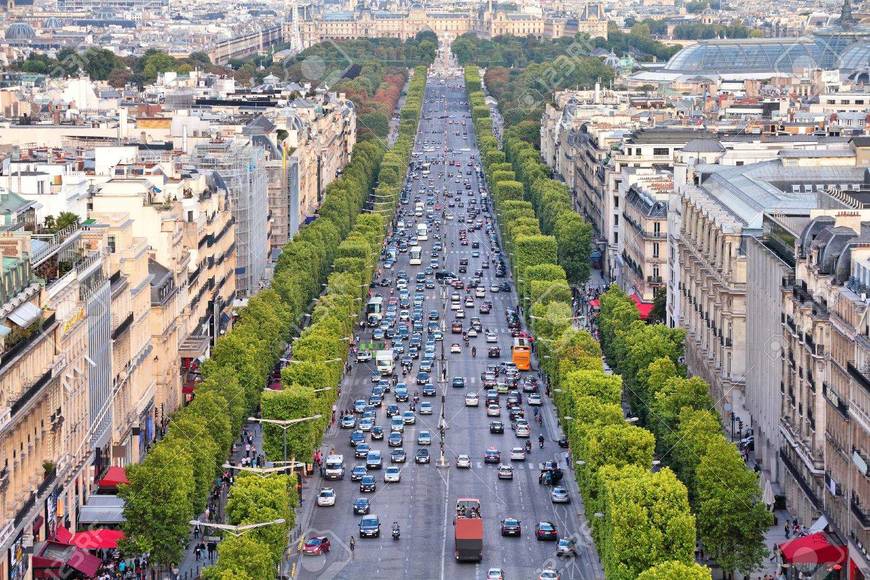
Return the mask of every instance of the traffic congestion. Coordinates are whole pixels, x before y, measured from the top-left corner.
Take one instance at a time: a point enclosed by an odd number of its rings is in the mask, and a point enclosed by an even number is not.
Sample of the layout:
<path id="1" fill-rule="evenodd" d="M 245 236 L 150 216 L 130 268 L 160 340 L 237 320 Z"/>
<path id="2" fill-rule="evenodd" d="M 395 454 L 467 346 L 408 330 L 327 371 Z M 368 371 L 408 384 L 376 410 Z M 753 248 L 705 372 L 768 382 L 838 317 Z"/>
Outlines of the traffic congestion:
<path id="1" fill-rule="evenodd" d="M 585 578 L 594 576 L 582 546 L 586 538 L 563 433 L 558 426 L 535 360 L 533 338 L 526 332 L 513 287 L 509 257 L 503 251 L 477 149 L 461 71 L 442 53 L 430 72 L 414 151 L 393 227 L 383 249 L 376 278 L 372 282 L 353 347 L 353 365 L 344 380 L 334 424 L 322 444 L 323 468 L 308 484 L 318 486 L 317 503 L 299 561 L 302 573 L 328 570 L 337 578 Z"/>

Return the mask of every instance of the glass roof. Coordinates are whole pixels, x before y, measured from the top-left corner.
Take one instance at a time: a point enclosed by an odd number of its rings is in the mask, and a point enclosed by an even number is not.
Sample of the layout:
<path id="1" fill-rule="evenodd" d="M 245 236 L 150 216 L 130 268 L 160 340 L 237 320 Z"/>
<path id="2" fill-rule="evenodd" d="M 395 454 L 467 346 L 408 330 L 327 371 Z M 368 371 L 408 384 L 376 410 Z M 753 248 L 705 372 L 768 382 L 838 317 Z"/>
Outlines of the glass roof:
<path id="1" fill-rule="evenodd" d="M 742 39 L 740 40 L 716 40 L 706 41 L 684 48 L 672 57 L 665 67 L 666 70 L 688 74 L 759 73 L 773 72 L 790 73 L 798 69 L 810 67 L 825 66 L 826 54 L 812 39 Z"/>

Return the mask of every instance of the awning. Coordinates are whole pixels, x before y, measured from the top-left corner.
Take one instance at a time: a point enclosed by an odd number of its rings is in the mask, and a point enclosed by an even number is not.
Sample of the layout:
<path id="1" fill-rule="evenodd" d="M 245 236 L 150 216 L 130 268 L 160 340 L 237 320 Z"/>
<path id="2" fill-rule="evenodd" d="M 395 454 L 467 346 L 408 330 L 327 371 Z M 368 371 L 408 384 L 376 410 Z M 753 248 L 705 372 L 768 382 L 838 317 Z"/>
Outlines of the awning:
<path id="1" fill-rule="evenodd" d="M 210 344 L 210 338 L 206 335 L 193 335 L 186 337 L 179 347 L 179 354 L 181 358 L 187 358 L 194 359 L 207 354 Z"/>
<path id="2" fill-rule="evenodd" d="M 98 482 L 98 486 L 102 488 L 117 488 L 119 484 L 129 484 L 125 469 L 122 467 L 113 466 L 108 468 L 105 476 Z"/>
<path id="3" fill-rule="evenodd" d="M 8 315 L 7 319 L 10 320 L 18 326 L 22 328 L 27 328 L 42 316 L 42 309 L 29 302 L 25 302 Z"/>
<path id="4" fill-rule="evenodd" d="M 123 514 L 124 500 L 114 495 L 92 495 L 89 499 L 86 505 L 81 507 L 78 520 L 82 525 L 97 525 L 120 524 L 126 521 Z"/>
<path id="5" fill-rule="evenodd" d="M 655 304 L 651 303 L 642 302 L 640 298 L 635 292 L 630 295 L 631 300 L 634 302 L 637 309 L 640 317 L 642 320 L 646 320 L 649 316 Z"/>
<path id="6" fill-rule="evenodd" d="M 97 529 L 95 530 L 87 530 L 75 533 L 71 539 L 71 544 L 79 548 L 87 550 L 108 549 L 114 549 L 118 547 L 118 542 L 125 537 L 124 532 L 120 530 L 106 529 Z"/>
<path id="7" fill-rule="evenodd" d="M 782 553 L 784 562 L 794 564 L 841 564 L 845 562 L 847 554 L 846 546 L 832 544 L 827 534 L 820 532 L 791 540 L 780 545 L 780 549 Z"/>
<path id="8" fill-rule="evenodd" d="M 71 544 L 72 533 L 64 526 L 59 526 L 56 530 L 54 539 L 58 541 L 57 542 L 65 544 Z"/>
<path id="9" fill-rule="evenodd" d="M 69 568 L 78 572 L 85 577 L 90 578 L 95 577 L 101 565 L 101 559 L 77 547 L 49 541 L 36 548 L 32 560 L 33 574 L 35 578 L 60 578 L 65 577 L 64 568 Z"/>
<path id="10" fill-rule="evenodd" d="M 590 300 L 589 304 L 592 308 L 596 309 L 600 309 L 601 303 L 600 305 L 600 300 L 597 298 Z"/>

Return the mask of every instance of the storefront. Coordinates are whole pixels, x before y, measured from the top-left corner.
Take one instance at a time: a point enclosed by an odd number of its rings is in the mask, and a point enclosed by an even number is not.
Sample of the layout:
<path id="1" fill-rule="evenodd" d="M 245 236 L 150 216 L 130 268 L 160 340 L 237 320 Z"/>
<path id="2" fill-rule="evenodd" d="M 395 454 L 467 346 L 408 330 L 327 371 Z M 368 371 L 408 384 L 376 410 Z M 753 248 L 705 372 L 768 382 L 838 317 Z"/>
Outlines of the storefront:
<path id="1" fill-rule="evenodd" d="M 8 550 L 8 580 L 23 580 L 26 576 L 29 567 L 28 556 L 24 544 L 24 533 L 22 529 Z"/>
<path id="2" fill-rule="evenodd" d="M 82 579 L 95 577 L 101 565 L 101 560 L 97 557 L 80 548 L 54 541 L 47 541 L 35 546 L 33 558 L 33 578 L 38 579 Z"/>

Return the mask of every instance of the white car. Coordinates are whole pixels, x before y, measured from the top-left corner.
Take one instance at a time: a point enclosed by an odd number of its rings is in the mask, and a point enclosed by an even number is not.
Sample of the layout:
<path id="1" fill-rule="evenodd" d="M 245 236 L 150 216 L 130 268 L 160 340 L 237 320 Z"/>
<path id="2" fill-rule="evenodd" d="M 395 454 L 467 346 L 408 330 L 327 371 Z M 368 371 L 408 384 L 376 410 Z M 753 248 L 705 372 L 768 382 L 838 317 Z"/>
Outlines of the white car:
<path id="1" fill-rule="evenodd" d="M 453 353 L 461 353 L 462 351 L 461 346 L 457 343 L 453 343 L 450 348 L 450 352 Z"/>
<path id="2" fill-rule="evenodd" d="M 333 488 L 323 488 L 320 492 L 317 499 L 317 505 L 323 507 L 327 507 L 334 506 L 336 502 L 336 494 Z"/>
<path id="3" fill-rule="evenodd" d="M 542 396 L 538 393 L 531 393 L 528 397 L 528 404 L 531 406 L 542 406 Z"/>
<path id="4" fill-rule="evenodd" d="M 465 318 L 465 314 L 463 310 L 459 310 L 455 313 L 455 317 L 459 319 L 463 319 Z"/>
<path id="5" fill-rule="evenodd" d="M 419 412 L 422 415 L 432 415 L 433 409 L 432 403 L 428 401 L 423 401 L 425 402 L 420 403 Z"/>
<path id="6" fill-rule="evenodd" d="M 496 417 L 500 416 L 500 406 L 494 403 L 487 406 L 486 415 L 492 417 Z"/>
<path id="7" fill-rule="evenodd" d="M 570 497 L 566 488 L 560 486 L 558 487 L 554 487 L 551 492 L 551 499 L 552 503 L 570 503 Z"/>
<path id="8" fill-rule="evenodd" d="M 489 343 L 496 343 L 498 342 L 498 338 L 496 333 L 491 331 L 487 331 L 486 334 L 486 342 Z"/>
<path id="9" fill-rule="evenodd" d="M 498 479 L 513 479 L 513 468 L 509 465 L 503 464 L 499 466 L 497 472 Z"/>
<path id="10" fill-rule="evenodd" d="M 475 297 L 478 298 L 484 298 L 485 296 L 485 291 L 483 288 L 479 287 L 475 290 Z"/>
<path id="11" fill-rule="evenodd" d="M 471 468 L 471 460 L 468 454 L 462 454 L 457 457 L 456 465 L 458 468 L 468 469 Z"/>
<path id="12" fill-rule="evenodd" d="M 472 327 L 467 332 L 467 336 L 470 338 L 474 338 L 478 336 L 478 332 Z"/>
<path id="13" fill-rule="evenodd" d="M 465 406 L 471 407 L 475 407 L 479 406 L 479 395 L 476 393 L 470 392 L 465 394 Z"/>
<path id="14" fill-rule="evenodd" d="M 557 571 L 548 568 L 543 570 L 538 577 L 538 580 L 560 580 L 561 576 Z"/>
<path id="15" fill-rule="evenodd" d="M 401 479 L 401 470 L 396 466 L 390 466 L 386 468 L 384 475 L 384 481 L 387 483 L 399 483 Z"/>
<path id="16" fill-rule="evenodd" d="M 510 458 L 511 461 L 525 461 L 526 457 L 526 453 L 524 447 L 515 447 L 511 449 Z"/>
<path id="17" fill-rule="evenodd" d="M 523 437 L 525 438 L 530 437 L 530 429 L 528 425 L 518 425 L 515 430 L 515 435 L 518 437 Z"/>
<path id="18" fill-rule="evenodd" d="M 504 580 L 505 576 L 503 570 L 500 568 L 490 568 L 487 572 L 486 580 Z"/>

